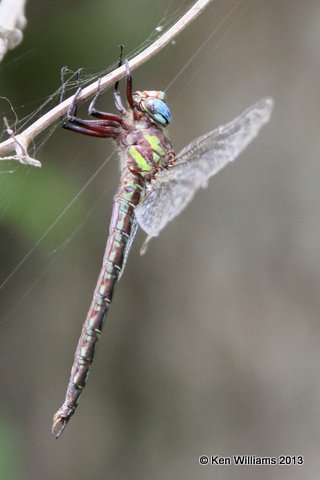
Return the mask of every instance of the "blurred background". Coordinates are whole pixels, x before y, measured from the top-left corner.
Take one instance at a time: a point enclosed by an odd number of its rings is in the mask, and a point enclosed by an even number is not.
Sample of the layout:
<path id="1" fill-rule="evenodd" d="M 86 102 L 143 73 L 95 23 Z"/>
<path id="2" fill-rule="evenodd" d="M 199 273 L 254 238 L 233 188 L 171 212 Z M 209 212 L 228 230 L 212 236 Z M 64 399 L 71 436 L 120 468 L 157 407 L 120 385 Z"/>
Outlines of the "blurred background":
<path id="1" fill-rule="evenodd" d="M 1 343 L 0 354 L 0 480 L 102 479 L 133 480 L 186 478 L 209 479 L 318 479 L 320 438 L 320 386 L 318 368 L 320 361 L 320 217 L 320 86 L 320 5 L 318 1 L 262 0 L 248 1 L 216 0 L 175 42 L 133 73 L 135 89 L 167 89 L 173 120 L 170 131 L 176 152 L 199 135 L 230 120 L 263 96 L 272 95 L 276 104 L 271 122 L 236 162 L 212 181 L 208 189 L 200 192 L 186 211 L 153 240 L 145 257 L 138 254 L 145 235 L 139 233 L 114 299 L 85 392 L 76 413 L 58 442 L 51 434 L 51 417 L 62 403 L 78 337 L 90 303 L 106 241 L 113 196 L 120 178 L 116 155 L 91 179 L 112 151 L 111 141 L 75 135 L 58 127 L 35 140 L 33 153 L 42 163 L 41 169 L 0 162 L 1 257 L 0 268 Z M 10 99 L 19 121 L 18 127 L 52 95 L 51 107 L 57 103 L 61 66 L 85 67 L 84 76 L 100 72 L 117 61 L 120 42 L 131 54 L 157 35 L 155 28 L 170 25 L 191 4 L 180 0 L 134 0 L 112 1 L 29 0 L 26 13 L 28 22 L 21 45 L 6 56 L 0 67 L 0 95 Z M 304 455 L 304 466 L 199 466 L 199 455 L 231 456 L 238 454 L 262 456 Z M 0 114 L 14 123 L 15 117 L 6 100 L 0 99 Z M 112 91 L 102 97 L 98 107 L 113 112 Z M 203 47 L 183 73 L 183 68 L 199 48 Z M 82 105 L 79 114 L 85 117 L 87 105 Z"/>

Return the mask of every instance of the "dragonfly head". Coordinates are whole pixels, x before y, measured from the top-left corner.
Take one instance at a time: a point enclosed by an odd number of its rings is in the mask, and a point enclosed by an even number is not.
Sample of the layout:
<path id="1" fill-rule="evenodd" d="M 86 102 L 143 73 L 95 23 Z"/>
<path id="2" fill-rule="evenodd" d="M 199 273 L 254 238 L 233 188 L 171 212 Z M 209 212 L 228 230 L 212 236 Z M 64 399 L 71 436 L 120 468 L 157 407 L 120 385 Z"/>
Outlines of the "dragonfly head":
<path id="1" fill-rule="evenodd" d="M 138 110 L 147 114 L 153 122 L 162 127 L 166 127 L 170 123 L 171 119 L 171 114 L 169 109 L 165 102 L 166 100 L 166 96 L 165 92 L 157 91 L 137 91 L 133 93 L 134 103 Z"/>

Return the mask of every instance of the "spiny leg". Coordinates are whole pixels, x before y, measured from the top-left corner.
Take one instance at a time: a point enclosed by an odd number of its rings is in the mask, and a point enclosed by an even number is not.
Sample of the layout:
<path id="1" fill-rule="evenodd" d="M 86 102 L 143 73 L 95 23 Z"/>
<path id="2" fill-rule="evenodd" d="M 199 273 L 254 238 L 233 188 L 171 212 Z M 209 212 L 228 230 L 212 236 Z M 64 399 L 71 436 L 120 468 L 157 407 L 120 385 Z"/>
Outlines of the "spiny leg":
<path id="1" fill-rule="evenodd" d="M 77 103 L 79 95 L 81 94 L 82 88 L 79 86 L 76 92 L 73 97 L 72 101 L 69 106 L 68 109 L 66 117 L 67 120 L 74 118 L 78 118 L 76 117 L 77 111 Z"/>
<path id="2" fill-rule="evenodd" d="M 115 138 L 120 134 L 119 124 L 112 120 L 86 120 L 69 114 L 69 111 L 62 125 L 64 129 L 65 128 L 85 135 L 103 138 Z M 68 110 L 72 109 L 73 105 L 71 104 Z"/>
<path id="3" fill-rule="evenodd" d="M 127 58 L 125 63 L 126 67 L 126 95 L 128 103 L 131 109 L 133 109 L 134 106 L 134 102 L 132 92 L 132 76 L 130 70 L 129 64 Z"/>
<path id="4" fill-rule="evenodd" d="M 72 120 L 63 123 L 63 128 L 64 128 L 89 136 L 103 138 L 116 138 L 119 134 L 119 129 L 115 127 L 101 125 L 97 122 L 90 124 L 90 120 L 75 119 L 77 120 Z"/>
<path id="5" fill-rule="evenodd" d="M 99 120 L 85 120 L 76 116 L 77 108 L 77 101 L 82 90 L 80 86 L 74 96 L 62 125 L 65 128 L 85 135 L 103 138 L 116 138 L 119 134 L 119 129 L 123 121 L 121 117 L 115 115 L 97 111 L 94 107 L 94 104 L 100 93 L 99 90 L 90 105 L 89 109 L 89 113 L 99 118 Z"/>
<path id="6" fill-rule="evenodd" d="M 127 58 L 125 62 L 126 68 L 126 98 L 129 105 L 132 110 L 134 108 L 134 102 L 132 92 L 132 77 L 129 66 Z M 119 90 L 119 79 L 115 84 L 114 91 L 114 95 L 115 105 L 119 112 L 123 115 L 129 114 L 123 105 L 121 97 Z M 123 63 L 123 45 L 120 45 L 120 55 L 119 60 L 118 67 L 121 67 Z"/>
<path id="7" fill-rule="evenodd" d="M 118 111 L 123 115 L 128 115 L 128 113 L 122 102 L 121 95 L 119 89 L 119 80 L 115 83 L 114 90 L 114 97 L 115 105 Z M 123 60 L 123 45 L 120 45 L 120 55 L 118 64 L 118 68 L 122 66 Z"/>
<path id="8" fill-rule="evenodd" d="M 97 92 L 94 97 L 89 106 L 88 113 L 92 116 L 96 117 L 103 120 L 111 121 L 115 123 L 122 124 L 123 120 L 119 115 L 103 112 L 96 109 L 95 106 L 96 103 L 101 94 L 100 85 L 101 78 L 99 80 L 98 88 Z"/>
<path id="9" fill-rule="evenodd" d="M 62 126 L 67 129 L 86 135 L 95 137 L 106 138 L 116 138 L 119 134 L 119 128 L 123 121 L 120 116 L 97 111 L 94 107 L 96 101 L 100 94 L 100 82 L 99 84 L 98 91 L 89 107 L 89 113 L 100 120 L 85 120 L 77 117 L 77 107 L 78 99 L 81 93 L 82 89 L 80 85 L 80 78 L 82 69 L 81 68 L 76 71 L 78 88 L 70 104 L 66 115 L 62 120 Z M 65 87 L 67 83 L 65 80 L 65 76 L 68 69 L 66 66 L 61 68 L 61 81 L 62 85 L 61 90 L 60 101 L 64 100 L 66 88 Z"/>

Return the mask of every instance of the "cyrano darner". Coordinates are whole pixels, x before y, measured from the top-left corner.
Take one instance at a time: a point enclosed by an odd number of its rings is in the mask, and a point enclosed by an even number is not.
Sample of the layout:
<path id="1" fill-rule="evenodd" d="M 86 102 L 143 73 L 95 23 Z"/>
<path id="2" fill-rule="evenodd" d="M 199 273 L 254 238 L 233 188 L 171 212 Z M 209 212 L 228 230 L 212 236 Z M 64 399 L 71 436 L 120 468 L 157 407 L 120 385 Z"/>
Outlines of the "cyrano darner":
<path id="1" fill-rule="evenodd" d="M 95 105 L 100 92 L 97 93 L 89 107 L 89 114 L 97 118 L 92 120 L 84 120 L 76 116 L 76 102 L 81 90 L 77 91 L 63 124 L 65 128 L 90 136 L 113 139 L 118 147 L 120 153 L 121 169 L 121 180 L 114 201 L 108 239 L 101 270 L 94 293 L 92 302 L 83 327 L 76 351 L 64 403 L 54 416 L 53 425 L 53 432 L 58 439 L 75 411 L 82 391 L 85 386 L 90 366 L 93 360 L 95 347 L 111 302 L 115 286 L 121 275 L 135 234 L 139 225 L 147 234 L 147 239 L 157 236 L 167 223 L 178 215 L 192 199 L 196 191 L 207 184 L 208 179 L 237 157 L 258 134 L 263 125 L 269 121 L 274 101 L 270 98 L 264 98 L 229 123 L 198 138 L 182 150 L 179 154 L 175 155 L 165 129 L 172 119 L 167 105 L 165 93 L 160 91 L 140 91 L 132 92 L 132 79 L 127 62 L 126 91 L 128 109 L 124 108 L 116 83 L 114 92 L 115 104 L 119 114 L 106 113 L 96 110 Z"/>

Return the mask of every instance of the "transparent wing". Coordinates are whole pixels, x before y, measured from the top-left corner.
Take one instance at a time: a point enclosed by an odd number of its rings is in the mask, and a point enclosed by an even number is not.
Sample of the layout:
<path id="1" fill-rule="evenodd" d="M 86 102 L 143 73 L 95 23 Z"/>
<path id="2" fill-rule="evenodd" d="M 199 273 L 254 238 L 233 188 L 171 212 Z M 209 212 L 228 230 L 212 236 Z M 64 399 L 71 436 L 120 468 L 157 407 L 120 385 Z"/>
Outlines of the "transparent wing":
<path id="1" fill-rule="evenodd" d="M 272 112 L 273 102 L 272 98 L 264 98 L 229 123 L 198 138 L 180 152 L 177 156 L 174 166 L 157 174 L 155 181 L 148 185 L 145 198 L 135 209 L 135 215 L 141 228 L 148 234 L 148 238 L 157 236 L 164 227 L 184 209 L 191 200 L 196 192 L 202 187 L 206 187 L 208 180 L 230 162 L 234 161 L 240 154 L 258 134 L 260 130 L 269 120 Z"/>

